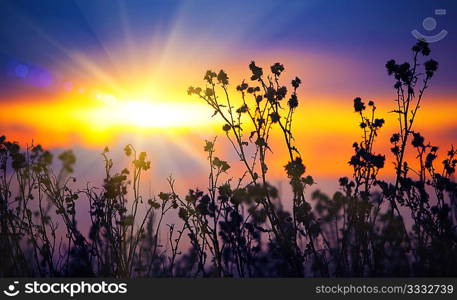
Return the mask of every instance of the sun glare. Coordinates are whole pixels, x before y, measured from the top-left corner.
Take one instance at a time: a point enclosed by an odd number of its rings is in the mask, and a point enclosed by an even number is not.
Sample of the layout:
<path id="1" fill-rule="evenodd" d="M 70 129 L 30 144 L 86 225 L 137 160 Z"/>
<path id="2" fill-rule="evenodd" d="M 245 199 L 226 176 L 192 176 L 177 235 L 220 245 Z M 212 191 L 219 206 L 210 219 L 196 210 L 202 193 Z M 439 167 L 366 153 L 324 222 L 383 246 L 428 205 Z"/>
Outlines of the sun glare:
<path id="1" fill-rule="evenodd" d="M 119 126 L 136 127 L 142 129 L 147 129 L 182 128 L 206 126 L 213 122 L 210 118 L 211 113 L 206 106 L 200 104 L 184 102 L 170 101 L 161 101 L 149 99 L 142 99 L 138 100 L 132 99 L 120 99 L 108 94 L 99 94 L 96 98 L 101 100 L 102 104 L 94 108 L 90 115 L 91 119 L 98 125 L 104 127 Z"/>

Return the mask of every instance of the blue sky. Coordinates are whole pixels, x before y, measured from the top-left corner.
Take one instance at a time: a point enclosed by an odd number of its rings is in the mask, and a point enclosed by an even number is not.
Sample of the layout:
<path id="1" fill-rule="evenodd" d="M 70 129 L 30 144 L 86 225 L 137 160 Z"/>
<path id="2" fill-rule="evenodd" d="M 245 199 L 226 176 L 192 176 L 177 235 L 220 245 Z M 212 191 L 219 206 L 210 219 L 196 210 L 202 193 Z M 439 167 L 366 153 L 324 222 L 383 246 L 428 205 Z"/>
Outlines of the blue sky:
<path id="1" fill-rule="evenodd" d="M 240 51 L 254 51 L 267 48 L 286 47 L 297 49 L 310 48 L 325 51 L 334 51 L 346 55 L 369 59 L 396 54 L 414 41 L 409 31 L 421 28 L 423 19 L 434 14 L 436 8 L 447 8 L 447 16 L 436 16 L 438 23 L 436 32 L 444 28 L 450 32 L 446 39 L 436 45 L 436 50 L 446 54 L 440 55 L 442 62 L 453 63 L 452 54 L 457 48 L 457 35 L 451 33 L 457 28 L 456 1 L 361 1 L 357 0 L 347 1 L 340 0 L 326 1 L 166 1 L 140 0 L 123 1 L 25 0 L 3 0 L 0 4 L 0 51 L 2 55 L 43 65 L 51 64 L 56 60 L 68 59 L 57 46 L 103 54 L 106 43 L 116 43 L 124 40 L 127 35 L 135 41 L 147 38 L 153 34 L 166 36 L 177 27 L 190 37 L 195 36 L 197 42 L 200 36 L 213 39 L 215 43 L 228 38 L 234 41 L 233 47 Z"/>

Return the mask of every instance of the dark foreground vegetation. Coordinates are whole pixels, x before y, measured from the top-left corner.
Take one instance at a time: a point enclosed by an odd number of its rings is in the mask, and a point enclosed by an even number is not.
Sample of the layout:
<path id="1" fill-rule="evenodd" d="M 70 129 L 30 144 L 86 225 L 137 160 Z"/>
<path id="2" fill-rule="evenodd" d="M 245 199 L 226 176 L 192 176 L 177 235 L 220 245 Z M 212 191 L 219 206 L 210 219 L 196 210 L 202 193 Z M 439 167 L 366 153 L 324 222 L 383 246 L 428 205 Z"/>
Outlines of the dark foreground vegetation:
<path id="1" fill-rule="evenodd" d="M 71 176 L 76 159 L 71 150 L 60 154 L 61 168 L 59 172 L 52 171 L 52 154 L 38 146 L 21 149 L 19 145 L 0 137 L 0 276 L 52 276 L 140 277 L 144 276 L 227 277 L 378 276 L 457 276 L 456 234 L 457 186 L 453 178 L 457 161 L 457 151 L 452 147 L 438 159 L 438 148 L 432 145 L 413 127 L 421 102 L 438 66 L 437 62 L 426 58 L 431 53 L 428 44 L 419 41 L 412 49 L 412 62 L 399 64 L 393 60 L 386 63 L 387 72 L 393 79 L 396 101 L 391 113 L 398 115 L 398 130 L 390 138 L 395 176 L 392 182 L 379 181 L 378 172 L 388 164 L 384 155 L 375 152 L 374 145 L 385 120 L 378 118 L 375 102 L 354 98 L 353 107 L 360 120 L 361 140 L 353 143 L 354 155 L 348 159 L 354 174 L 339 179 L 340 190 L 331 197 L 320 191 L 313 192 L 311 199 L 305 199 L 305 190 L 314 184 L 313 178 L 305 174 L 305 167 L 293 134 L 294 113 L 299 105 L 297 91 L 302 81 L 296 77 L 288 87 L 280 83 L 284 65 L 275 63 L 268 74 L 253 62 L 249 66 L 251 78 L 235 87 L 243 104 L 235 106 L 229 95 L 229 79 L 226 73 L 208 71 L 204 77 L 205 88 L 189 87 L 188 94 L 204 101 L 214 109 L 214 116 L 222 119 L 225 124 L 222 129 L 244 167 L 242 178 L 230 178 L 230 164 L 217 156 L 214 139 L 204 145 L 209 167 L 208 186 L 201 190 L 189 190 L 186 196 L 176 193 L 173 178 L 168 179 L 169 189 L 148 200 L 139 194 L 142 175 L 151 167 L 145 152 L 138 153 L 132 145 L 125 146 L 125 155 L 131 158 L 131 166 L 118 172 L 107 148 L 101 153 L 105 163 L 104 185 L 100 187 L 72 188 L 76 179 Z M 284 169 L 293 193 L 292 199 L 281 202 L 276 188 L 268 183 L 268 157 L 272 151 L 269 139 L 272 129 L 280 130 L 289 157 Z M 76 215 L 77 202 L 85 202 L 89 209 L 90 232 L 80 232 Z M 417 162 L 407 161 L 406 151 L 416 151 Z M 168 223 L 168 215 L 176 215 L 174 224 Z M 291 209 L 285 209 L 282 203 L 291 203 Z"/>

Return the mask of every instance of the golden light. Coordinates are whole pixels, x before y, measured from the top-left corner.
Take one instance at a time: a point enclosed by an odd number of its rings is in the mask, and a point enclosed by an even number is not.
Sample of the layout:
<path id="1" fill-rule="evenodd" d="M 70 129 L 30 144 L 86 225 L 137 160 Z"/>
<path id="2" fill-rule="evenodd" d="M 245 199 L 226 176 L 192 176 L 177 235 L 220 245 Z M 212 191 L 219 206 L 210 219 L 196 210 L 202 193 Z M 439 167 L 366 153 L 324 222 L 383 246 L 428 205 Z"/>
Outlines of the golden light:
<path id="1" fill-rule="evenodd" d="M 172 129 L 196 127 L 207 126 L 214 121 L 210 117 L 212 113 L 206 105 L 199 103 L 159 100 L 143 98 L 138 100 L 134 99 L 118 99 L 114 96 L 109 94 L 99 94 L 95 97 L 100 100 L 104 104 L 96 106 L 87 112 L 87 116 L 95 126 L 102 127 L 116 127 L 120 126 L 127 127 L 136 127 L 140 129 Z"/>
<path id="2" fill-rule="evenodd" d="M 83 94 L 76 92 L 63 95 L 52 100 L 35 100 L 31 97 L 20 101 L 13 101 L 0 103 L 0 108 L 7 107 L 10 113 L 0 119 L 0 128 L 14 136 L 16 140 L 22 143 L 29 143 L 33 140 L 48 147 L 57 147 L 77 145 L 84 145 L 90 147 L 100 147 L 110 143 L 119 135 L 128 134 L 138 137 L 147 137 L 142 134 L 157 133 L 163 133 L 168 135 L 183 134 L 190 131 L 195 132 L 205 132 L 220 128 L 220 124 L 216 118 L 211 118 L 213 111 L 204 103 L 197 101 L 190 101 L 185 97 L 179 100 L 164 96 L 154 96 L 150 93 L 143 97 L 139 96 L 130 98 L 126 96 L 117 96 L 94 89 Z"/>

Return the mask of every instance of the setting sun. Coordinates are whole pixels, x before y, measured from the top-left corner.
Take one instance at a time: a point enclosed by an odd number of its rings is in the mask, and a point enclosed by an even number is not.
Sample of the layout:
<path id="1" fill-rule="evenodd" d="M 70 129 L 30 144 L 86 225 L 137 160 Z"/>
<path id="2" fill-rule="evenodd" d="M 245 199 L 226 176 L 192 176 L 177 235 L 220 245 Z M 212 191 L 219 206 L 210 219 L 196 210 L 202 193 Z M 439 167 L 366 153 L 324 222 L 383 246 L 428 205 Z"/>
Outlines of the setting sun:
<path id="1" fill-rule="evenodd" d="M 96 97 L 103 100 L 103 104 L 95 107 L 87 112 L 87 117 L 97 126 L 105 127 L 122 126 L 132 126 L 140 129 L 173 128 L 193 127 L 207 125 L 213 121 L 209 118 L 211 111 L 204 105 L 195 103 L 171 101 L 161 101 L 145 99 L 138 100 L 122 99 L 119 100 L 111 95 L 101 94 Z"/>

